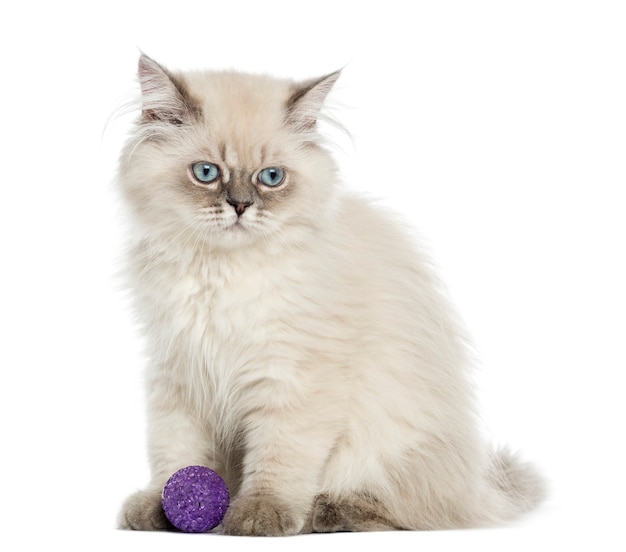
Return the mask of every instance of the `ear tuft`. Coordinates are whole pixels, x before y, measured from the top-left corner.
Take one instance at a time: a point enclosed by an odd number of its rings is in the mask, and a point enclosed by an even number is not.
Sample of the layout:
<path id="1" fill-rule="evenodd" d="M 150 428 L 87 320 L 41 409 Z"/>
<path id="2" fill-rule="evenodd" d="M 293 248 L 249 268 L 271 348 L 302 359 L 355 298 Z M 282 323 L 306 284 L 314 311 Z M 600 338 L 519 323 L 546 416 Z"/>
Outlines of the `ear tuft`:
<path id="1" fill-rule="evenodd" d="M 310 130 L 316 125 L 319 115 L 327 96 L 340 76 L 341 71 L 337 71 L 319 78 L 306 81 L 298 84 L 287 101 L 286 105 L 287 115 L 287 121 L 299 130 Z"/>
<path id="2" fill-rule="evenodd" d="M 177 125 L 181 125 L 189 119 L 198 109 L 194 102 L 189 96 L 183 83 L 150 57 L 141 54 L 138 65 L 138 74 L 142 95 L 142 121 L 146 123 L 161 122 Z"/>

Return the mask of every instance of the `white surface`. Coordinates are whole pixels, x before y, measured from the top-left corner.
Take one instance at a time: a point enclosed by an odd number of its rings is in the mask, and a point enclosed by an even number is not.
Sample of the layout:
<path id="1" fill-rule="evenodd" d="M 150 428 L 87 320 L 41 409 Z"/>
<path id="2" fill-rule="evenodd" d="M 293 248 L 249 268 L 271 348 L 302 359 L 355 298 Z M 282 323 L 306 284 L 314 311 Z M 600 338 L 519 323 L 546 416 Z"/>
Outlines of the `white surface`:
<path id="1" fill-rule="evenodd" d="M 0 327 L 2 332 L 0 402 L 2 490 L 0 543 L 11 542 L 11 550 L 42 548 L 49 541 L 67 550 L 342 549 L 372 544 L 383 549 L 549 550 L 577 544 L 604 551 L 624 548 L 624 387 L 626 316 L 625 206 L 626 86 L 626 21 L 619 2 L 588 1 L 460 2 L 185 2 L 43 2 L 0 7 L 1 96 L 3 137 L 0 196 Z M 348 64 L 334 98 L 348 106 L 337 113 L 356 139 L 339 157 L 350 185 L 382 198 L 423 234 L 473 335 L 481 362 L 478 380 L 482 411 L 495 440 L 523 450 L 548 475 L 553 489 L 550 501 L 535 513 L 506 528 L 479 531 L 306 536 L 287 539 L 236 539 L 208 535 L 136 534 L 113 530 L 122 498 L 148 480 L 144 448 L 140 344 L 115 279 L 122 239 L 112 181 L 116 156 L 128 126 L 128 116 L 104 125 L 117 106 L 132 97 L 138 48 L 173 68 L 232 67 L 298 77 L 316 76 Z"/>

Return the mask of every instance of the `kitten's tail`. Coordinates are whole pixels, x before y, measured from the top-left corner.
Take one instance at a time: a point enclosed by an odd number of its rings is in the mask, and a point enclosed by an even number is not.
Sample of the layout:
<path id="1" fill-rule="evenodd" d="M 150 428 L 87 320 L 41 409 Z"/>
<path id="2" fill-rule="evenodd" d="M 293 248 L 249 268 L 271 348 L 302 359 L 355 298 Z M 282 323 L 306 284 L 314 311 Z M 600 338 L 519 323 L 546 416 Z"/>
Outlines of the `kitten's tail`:
<path id="1" fill-rule="evenodd" d="M 515 454 L 506 449 L 502 449 L 492 452 L 491 461 L 487 476 L 492 488 L 496 489 L 504 503 L 504 517 L 509 519 L 531 510 L 541 503 L 547 497 L 547 490 L 545 480 L 532 464 L 523 461 Z"/>

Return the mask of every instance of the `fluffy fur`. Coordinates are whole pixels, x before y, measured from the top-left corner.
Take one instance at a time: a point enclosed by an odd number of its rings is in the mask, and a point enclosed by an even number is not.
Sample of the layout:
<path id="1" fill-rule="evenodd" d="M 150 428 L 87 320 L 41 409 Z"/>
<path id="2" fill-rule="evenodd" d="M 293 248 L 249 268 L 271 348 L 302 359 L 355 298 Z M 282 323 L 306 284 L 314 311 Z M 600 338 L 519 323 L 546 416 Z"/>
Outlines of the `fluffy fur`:
<path id="1" fill-rule="evenodd" d="M 145 530 L 169 528 L 160 506 L 160 490 L 175 470 L 195 463 L 209 466 L 224 476 L 234 498 L 222 528 L 228 534 L 275 535 L 346 530 L 427 529 L 480 526 L 498 523 L 532 507 L 542 496 L 542 484 L 532 469 L 507 453 L 490 451 L 478 431 L 468 373 L 468 355 L 461 330 L 428 261 L 394 216 L 341 189 L 332 157 L 324 147 L 315 125 L 322 105 L 339 73 L 302 83 L 231 72 L 171 73 L 144 55 L 139 63 L 143 113 L 122 155 L 119 181 L 135 223 L 135 239 L 130 258 L 130 272 L 138 313 L 147 336 L 150 361 L 147 374 L 151 484 L 128 499 L 120 515 L 120 527 Z M 194 179 L 191 164 L 203 161 L 216 165 L 221 175 L 207 185 Z M 272 189 L 259 181 L 259 170 L 276 166 L 285 170 L 284 182 Z"/>

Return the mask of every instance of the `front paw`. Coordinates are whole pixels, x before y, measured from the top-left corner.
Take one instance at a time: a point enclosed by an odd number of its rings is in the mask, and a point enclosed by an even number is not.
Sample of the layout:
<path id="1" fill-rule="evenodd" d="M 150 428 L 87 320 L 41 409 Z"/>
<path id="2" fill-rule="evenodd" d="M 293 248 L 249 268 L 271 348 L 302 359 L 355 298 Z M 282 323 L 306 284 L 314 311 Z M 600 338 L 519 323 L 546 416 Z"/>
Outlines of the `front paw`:
<path id="1" fill-rule="evenodd" d="M 161 493 L 157 491 L 151 491 L 140 491 L 130 496 L 124 504 L 119 516 L 118 522 L 120 529 L 127 529 L 145 531 L 172 530 L 173 527 L 166 517 L 163 511 L 162 504 Z"/>
<path id="2" fill-rule="evenodd" d="M 236 499 L 230 506 L 223 522 L 223 529 L 225 534 L 243 536 L 282 536 L 299 534 L 304 524 L 304 519 L 294 513 L 284 504 L 271 497 L 263 496 L 257 496 L 247 497 L 243 496 Z"/>

